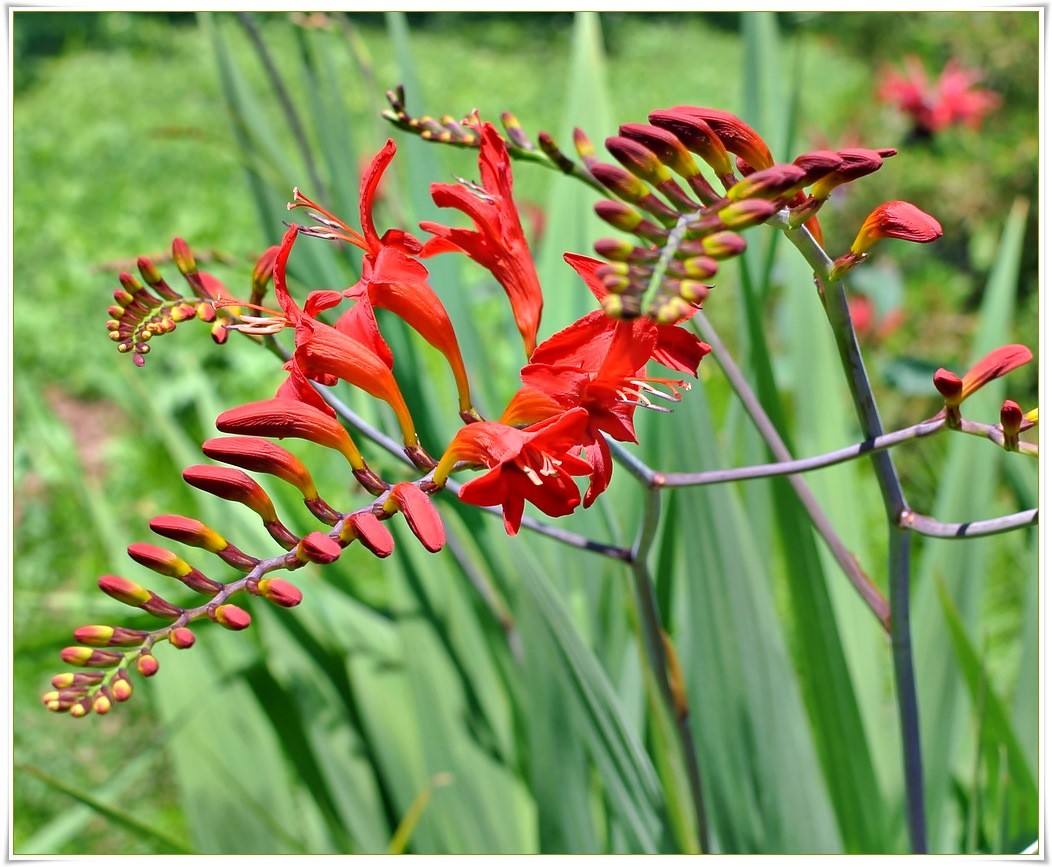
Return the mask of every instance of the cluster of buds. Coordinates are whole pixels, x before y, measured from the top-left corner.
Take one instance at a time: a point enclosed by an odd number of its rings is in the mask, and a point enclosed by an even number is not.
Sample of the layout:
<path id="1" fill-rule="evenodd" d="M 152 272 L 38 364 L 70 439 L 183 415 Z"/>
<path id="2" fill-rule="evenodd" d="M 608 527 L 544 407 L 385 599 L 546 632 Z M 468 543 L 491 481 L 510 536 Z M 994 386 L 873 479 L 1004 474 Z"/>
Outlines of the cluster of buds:
<path id="1" fill-rule="evenodd" d="M 945 368 L 939 368 L 933 376 L 934 386 L 944 399 L 944 407 L 940 412 L 944 417 L 948 427 L 985 436 L 990 435 L 982 426 L 962 419 L 960 406 L 965 400 L 989 382 L 1006 374 L 1030 362 L 1033 356 L 1028 347 L 1018 344 L 1011 344 L 996 349 L 987 354 L 961 377 Z M 1000 411 L 1000 424 L 996 427 L 1003 448 L 1008 451 L 1020 451 L 1019 434 L 1037 425 L 1039 414 L 1037 407 L 1026 414 L 1015 401 L 1005 400 Z"/>
<path id="2" fill-rule="evenodd" d="M 199 270 L 188 244 L 180 237 L 172 243 L 172 258 L 190 289 L 189 295 L 179 292 L 164 279 L 153 262 L 144 256 L 136 261 L 142 282 L 130 273 L 122 272 L 118 278 L 122 287 L 114 292 L 114 303 L 108 311 L 107 329 L 119 352 L 131 353 L 136 365 L 143 366 L 152 338 L 172 332 L 180 322 L 196 319 L 211 325 L 211 336 L 218 345 L 224 343 L 240 311 L 222 283 L 211 274 Z M 258 261 L 252 277 L 253 301 L 262 295 L 271 276 L 276 248 L 271 248 Z"/>
<path id="3" fill-rule="evenodd" d="M 42 699 L 47 709 L 81 718 L 91 712 L 105 714 L 132 694 L 129 670 L 149 678 L 159 670 L 155 647 L 165 641 L 180 650 L 194 645 L 193 622 L 210 620 L 233 632 L 249 628 L 252 618 L 248 611 L 228 600 L 244 591 L 285 609 L 297 606 L 303 594 L 292 582 L 268 574 L 278 570 L 294 571 L 310 563 L 324 565 L 336 561 L 346 547 L 356 541 L 375 556 L 388 557 L 394 549 L 394 538 L 382 522 L 399 513 L 427 550 L 435 553 L 445 545 L 443 524 L 425 489 L 435 489 L 427 477 L 419 482 L 400 482 L 363 507 L 345 513 L 338 510 L 321 498 L 308 471 L 297 458 L 277 444 L 261 438 L 235 436 L 210 439 L 202 448 L 207 455 L 235 466 L 197 465 L 184 471 L 184 478 L 190 485 L 226 500 L 241 503 L 256 513 L 283 552 L 267 559 L 251 556 L 199 520 L 179 515 L 161 515 L 150 521 L 150 529 L 159 536 L 216 555 L 219 569 L 233 570 L 237 578 L 221 581 L 202 572 L 173 551 L 151 543 L 134 543 L 127 548 L 130 559 L 155 573 L 170 578 L 198 596 L 198 604 L 179 604 L 140 584 L 118 575 L 102 575 L 97 584 L 107 596 L 165 622 L 157 629 L 135 629 L 106 625 L 87 625 L 74 630 L 75 644 L 64 649 L 60 656 L 67 665 L 86 670 L 57 674 Z M 273 476 L 298 488 L 310 513 L 326 526 L 324 530 L 313 530 L 300 537 L 281 523 L 269 494 L 239 466 Z"/>

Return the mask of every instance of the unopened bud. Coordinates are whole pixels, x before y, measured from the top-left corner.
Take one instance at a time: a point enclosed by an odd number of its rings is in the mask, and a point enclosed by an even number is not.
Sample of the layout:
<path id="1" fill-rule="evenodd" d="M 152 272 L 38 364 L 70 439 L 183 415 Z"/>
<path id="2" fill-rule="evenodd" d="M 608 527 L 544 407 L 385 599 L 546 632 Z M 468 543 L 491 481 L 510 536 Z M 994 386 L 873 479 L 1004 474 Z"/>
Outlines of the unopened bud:
<path id="1" fill-rule="evenodd" d="M 194 465 L 183 471 L 183 478 L 187 483 L 201 490 L 227 500 L 243 503 L 267 521 L 276 521 L 277 517 L 272 501 L 263 489 L 252 479 L 240 470 L 204 465 Z"/>
<path id="2" fill-rule="evenodd" d="M 60 655 L 62 659 L 70 665 L 74 665 L 93 668 L 108 668 L 119 664 L 123 659 L 123 655 L 117 652 L 94 649 L 87 647 L 71 646 L 63 649 Z"/>
<path id="3" fill-rule="evenodd" d="M 150 599 L 150 591 L 135 583 L 115 575 L 104 575 L 99 578 L 98 585 L 103 592 L 120 602 L 135 607 L 139 607 Z"/>
<path id="4" fill-rule="evenodd" d="M 261 595 L 269 601 L 284 608 L 293 608 L 301 603 L 303 595 L 299 588 L 285 580 L 273 578 L 264 578 L 259 581 L 258 588 Z"/>
<path id="5" fill-rule="evenodd" d="M 390 493 L 388 502 L 395 502 L 398 508 L 403 514 L 410 529 L 428 551 L 433 553 L 443 549 L 445 542 L 445 531 L 440 515 L 429 497 L 417 485 L 407 481 L 396 484 Z"/>
<path id="6" fill-rule="evenodd" d="M 161 515 L 150 520 L 149 524 L 150 528 L 154 533 L 190 546 L 201 548 L 212 553 L 217 553 L 227 547 L 228 543 L 222 536 L 198 520 L 176 515 Z"/>
<path id="7" fill-rule="evenodd" d="M 332 563 L 340 557 L 342 549 L 338 541 L 321 532 L 315 531 L 302 538 L 296 547 L 296 557 L 304 563 L 309 562 L 320 564 Z"/>
<path id="8" fill-rule="evenodd" d="M 185 240 L 181 238 L 175 238 L 172 244 L 172 255 L 176 265 L 180 272 L 185 276 L 197 273 L 197 265 L 189 246 Z"/>
<path id="9" fill-rule="evenodd" d="M 515 146 L 523 150 L 536 150 L 536 148 L 526 135 L 516 116 L 509 112 L 503 112 L 500 117 L 505 130 L 508 137 Z"/>
<path id="10" fill-rule="evenodd" d="M 718 212 L 718 216 L 723 226 L 727 229 L 744 229 L 766 221 L 778 210 L 778 206 L 773 202 L 762 199 L 748 199 L 743 201 L 735 202 L 722 208 Z"/>
<path id="11" fill-rule="evenodd" d="M 346 542 L 356 539 L 374 555 L 381 558 L 389 556 L 392 552 L 394 547 L 394 540 L 389 530 L 369 511 L 354 513 L 346 520 L 341 535 L 341 540 Z"/>
<path id="12" fill-rule="evenodd" d="M 127 671 L 123 668 L 118 671 L 117 676 L 112 680 L 110 686 L 114 701 L 121 702 L 128 700 L 131 696 L 133 689 L 127 675 Z"/>
<path id="13" fill-rule="evenodd" d="M 143 652 L 136 658 L 136 667 L 140 675 L 144 677 L 151 677 L 158 671 L 159 667 L 156 659 L 152 654 Z"/>
<path id="14" fill-rule="evenodd" d="M 233 436 L 209 439 L 202 446 L 202 450 L 209 458 L 231 464 L 245 470 L 271 474 L 295 486 L 306 499 L 316 498 L 318 493 L 310 473 L 298 459 L 287 450 L 276 444 L 258 437 Z"/>
<path id="15" fill-rule="evenodd" d="M 1019 451 L 1019 434 L 1024 417 L 1020 406 L 1015 401 L 1007 400 L 1002 405 L 1000 413 L 1000 423 L 1004 438 L 1003 448 L 1007 451 Z"/>
<path id="16" fill-rule="evenodd" d="M 171 645 L 179 649 L 185 649 L 191 647 L 195 642 L 196 638 L 192 631 L 185 627 L 177 627 L 170 632 L 168 638 Z"/>
<path id="17" fill-rule="evenodd" d="M 232 631 L 240 631 L 251 625 L 251 617 L 248 612 L 236 605 L 227 603 L 216 608 L 213 614 L 214 620 L 224 627 Z"/>
<path id="18" fill-rule="evenodd" d="M 664 240 L 667 236 L 667 231 L 646 220 L 634 209 L 626 204 L 609 200 L 600 200 L 594 207 L 595 213 L 602 219 L 619 230 L 634 234 L 649 240 Z"/>
<path id="19" fill-rule="evenodd" d="M 78 628 L 74 633 L 74 639 L 82 644 L 94 647 L 119 646 L 138 646 L 149 636 L 147 631 L 100 625 L 90 625 Z"/>
<path id="20" fill-rule="evenodd" d="M 792 164 L 781 164 L 753 172 L 727 190 L 726 197 L 732 201 L 740 201 L 752 198 L 760 198 L 773 200 L 789 194 L 799 188 L 805 175 L 805 170 Z"/>

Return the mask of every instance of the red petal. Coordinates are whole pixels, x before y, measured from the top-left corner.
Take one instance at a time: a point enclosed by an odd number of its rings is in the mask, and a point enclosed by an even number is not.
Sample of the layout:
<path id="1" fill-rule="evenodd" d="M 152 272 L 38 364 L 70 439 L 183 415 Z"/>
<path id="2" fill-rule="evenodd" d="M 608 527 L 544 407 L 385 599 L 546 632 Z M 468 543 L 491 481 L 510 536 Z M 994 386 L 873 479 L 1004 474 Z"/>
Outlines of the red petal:
<path id="1" fill-rule="evenodd" d="M 427 550 L 434 553 L 442 549 L 445 543 L 445 531 L 440 515 L 429 497 L 416 485 L 411 482 L 400 482 L 395 485 L 390 494 L 396 501 L 410 529 Z"/>
<path id="2" fill-rule="evenodd" d="M 397 150 L 394 140 L 388 139 L 383 148 L 378 152 L 362 175 L 360 187 L 360 216 L 363 233 L 371 250 L 379 246 L 380 240 L 375 228 L 372 216 L 373 202 L 384 172 L 392 160 Z"/>
<path id="3" fill-rule="evenodd" d="M 676 325 L 658 325 L 657 330 L 657 341 L 651 357 L 656 361 L 666 367 L 689 374 L 696 377 L 701 360 L 711 351 L 711 347 L 702 341 L 695 335 Z"/>
<path id="4" fill-rule="evenodd" d="M 1032 360 L 1033 356 L 1031 351 L 1025 345 L 1014 344 L 1001 347 L 990 352 L 967 372 L 962 378 L 963 386 L 961 400 L 966 398 L 991 380 L 1002 376 Z"/>

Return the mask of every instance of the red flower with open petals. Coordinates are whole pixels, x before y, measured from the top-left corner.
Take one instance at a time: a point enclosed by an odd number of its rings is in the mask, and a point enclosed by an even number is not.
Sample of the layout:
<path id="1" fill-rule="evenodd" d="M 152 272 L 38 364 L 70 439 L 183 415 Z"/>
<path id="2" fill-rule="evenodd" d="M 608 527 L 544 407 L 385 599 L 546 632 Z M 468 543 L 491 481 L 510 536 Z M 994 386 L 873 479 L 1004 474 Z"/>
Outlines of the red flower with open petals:
<path id="1" fill-rule="evenodd" d="M 462 252 L 490 271 L 508 295 L 516 323 L 523 338 L 527 356 L 534 351 L 543 302 L 540 285 L 512 194 L 512 176 L 510 160 L 503 140 L 492 124 L 484 123 L 482 129 L 479 164 L 482 188 L 469 188 L 463 185 L 431 184 L 432 197 L 438 207 L 451 207 L 461 210 L 474 221 L 477 231 L 447 227 L 433 222 L 422 222 L 420 227 L 436 236 L 425 244 L 421 256 L 426 257 L 446 252 Z"/>
<path id="2" fill-rule="evenodd" d="M 445 356 L 455 377 L 462 412 L 474 414 L 466 370 L 452 324 L 440 299 L 428 283 L 428 270 L 414 257 L 422 251 L 421 242 L 401 229 L 389 229 L 380 237 L 375 226 L 372 212 L 375 199 L 384 174 L 396 154 L 396 145 L 390 138 L 368 165 L 362 176 L 359 197 L 361 232 L 356 231 L 296 190 L 290 208 L 307 207 L 321 217 L 322 226 L 300 230 L 307 234 L 346 241 L 364 250 L 361 281 L 343 293 L 344 297 L 360 299 L 358 305 L 343 316 L 337 324 L 338 329 L 372 347 L 390 367 L 394 364 L 390 351 L 380 335 L 372 311 L 373 307 L 391 310 Z"/>
<path id="3" fill-rule="evenodd" d="M 902 74 L 890 68 L 884 69 L 877 93 L 878 99 L 893 104 L 913 121 L 915 132 L 922 136 L 929 136 L 958 123 L 977 130 L 984 116 L 1000 105 L 1001 97 L 992 91 L 974 87 L 982 77 L 980 72 L 963 68 L 954 60 L 950 60 L 935 82 L 931 82 L 920 59 L 912 55 L 905 59 L 906 73 Z"/>
<path id="4" fill-rule="evenodd" d="M 435 471 L 434 478 L 441 485 L 457 462 L 464 461 L 488 467 L 487 473 L 464 484 L 459 492 L 460 500 L 479 506 L 502 506 L 506 532 L 515 536 L 521 522 L 525 501 L 530 501 L 546 514 L 556 517 L 570 514 L 580 502 L 580 495 L 572 476 L 589 474 L 592 466 L 570 453 L 580 446 L 587 424 L 587 413 L 582 409 L 574 409 L 522 430 L 497 422 L 479 422 L 460 428 Z"/>

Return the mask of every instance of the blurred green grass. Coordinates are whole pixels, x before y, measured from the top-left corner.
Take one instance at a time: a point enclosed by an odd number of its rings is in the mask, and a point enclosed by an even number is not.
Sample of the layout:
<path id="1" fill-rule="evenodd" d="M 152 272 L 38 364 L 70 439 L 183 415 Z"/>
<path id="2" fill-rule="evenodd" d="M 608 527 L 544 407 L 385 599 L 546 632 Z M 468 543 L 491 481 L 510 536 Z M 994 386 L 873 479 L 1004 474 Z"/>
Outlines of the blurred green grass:
<path id="1" fill-rule="evenodd" d="M 130 756 L 144 756 L 138 786 L 171 774 L 153 719 L 148 687 L 140 687 L 135 701 L 83 738 L 67 719 L 45 714 L 37 701 L 72 625 L 108 615 L 93 579 L 118 565 L 124 543 L 142 537 L 150 515 L 187 508 L 188 494 L 173 485 L 179 473 L 152 418 L 137 410 L 136 375 L 178 422 L 203 431 L 197 399 L 183 386 L 202 375 L 215 390 L 208 398 L 222 406 L 257 397 L 279 380 L 272 364 L 258 352 L 214 350 L 204 333 L 186 327 L 163 341 L 141 375 L 106 340 L 103 322 L 116 271 L 130 266 L 137 255 L 161 256 L 174 235 L 235 264 L 213 268 L 222 277 L 244 272 L 276 235 L 261 234 L 232 141 L 209 47 L 198 27 L 136 13 L 93 13 L 92 38 L 66 53 L 22 62 L 33 69 L 20 83 L 14 106 L 15 556 L 15 755 L 90 791 L 104 784 Z M 941 216 L 939 196 L 952 181 L 969 194 L 962 218 L 947 226 L 947 244 L 964 258 L 952 262 L 912 251 L 886 253 L 911 271 L 906 325 L 875 353 L 878 357 L 912 350 L 945 365 L 962 367 L 974 359 L 962 358 L 986 237 L 999 230 L 1022 158 L 1036 143 L 1036 128 L 1018 131 L 1036 115 L 1023 86 L 1003 123 L 991 126 L 1012 148 L 992 147 L 989 135 L 948 142 L 943 153 L 891 161 L 878 182 L 869 181 L 859 207 L 879 201 L 881 183 Z M 569 22 L 533 27 L 514 17 L 435 18 L 421 20 L 411 39 L 425 92 L 410 95 L 410 109 L 434 114 L 513 111 L 528 130 L 561 130 Z M 740 94 L 741 45 L 736 32 L 705 16 L 606 16 L 610 96 L 617 121 L 640 120 L 660 103 L 706 103 L 734 109 Z M 854 123 L 884 133 L 886 113 L 869 105 L 873 66 L 858 50 L 872 30 L 836 36 L 821 17 L 795 21 L 802 38 L 804 133 L 833 138 Z M 15 848 L 73 804 L 21 774 L 15 780 Z M 927 16 L 898 49 L 952 52 L 954 40 L 982 41 L 980 27 L 942 28 L 938 16 Z M 152 852 L 151 843 L 95 819 L 66 851 Z M 370 153 L 389 132 L 372 115 L 379 95 L 347 87 L 341 92 L 355 120 L 355 144 Z M 1011 634 L 1021 603 L 1008 581 L 989 591 L 1005 642 L 991 641 L 991 655 L 1005 658 L 993 668 L 1011 672 Z M 397 69 L 382 23 L 366 18 L 359 27 L 381 89 L 397 81 Z M 173 796 L 161 785 L 135 807 L 138 818 L 179 835 L 183 822 Z M 295 50 L 282 16 L 261 16 L 262 28 L 280 64 Z M 890 424 L 914 420 L 918 401 L 885 388 L 880 396 Z M 522 198 L 543 202 L 551 177 L 537 168 L 517 170 L 517 190 Z M 925 497 L 923 471 L 930 457 L 904 458 L 920 509 L 934 500 L 936 478 Z M 438 150 L 450 173 L 472 173 L 473 155 Z M 1019 339 L 1029 342 L 1037 292 L 1025 295 Z M 733 304 L 713 305 L 712 318 L 733 334 Z M 348 51 L 332 85 L 359 80 Z M 361 594 L 383 598 L 375 570 L 362 576 Z M 286 145 L 289 137 L 276 109 L 268 121 L 276 139 Z M 265 86 L 257 64 L 247 61 L 255 87 Z M 1036 391 L 1036 372 L 1012 380 Z M 1002 63 L 1014 68 L 1036 40 Z M 25 16 L 65 13 L 16 12 L 16 39 Z M 727 298 L 735 287 L 730 279 L 717 290 Z M 975 55 L 973 63 L 996 62 L 997 56 Z M 586 130 L 597 141 L 614 130 Z"/>

